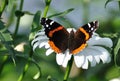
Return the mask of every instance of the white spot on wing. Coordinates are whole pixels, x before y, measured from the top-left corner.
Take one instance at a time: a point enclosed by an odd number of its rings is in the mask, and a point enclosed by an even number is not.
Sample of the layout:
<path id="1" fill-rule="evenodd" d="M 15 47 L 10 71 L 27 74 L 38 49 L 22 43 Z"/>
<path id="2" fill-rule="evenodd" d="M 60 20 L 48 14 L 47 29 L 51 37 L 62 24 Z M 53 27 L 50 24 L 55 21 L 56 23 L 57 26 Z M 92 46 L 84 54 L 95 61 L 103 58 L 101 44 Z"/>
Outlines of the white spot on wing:
<path id="1" fill-rule="evenodd" d="M 90 23 L 87 24 L 89 28 L 91 27 Z"/>
<path id="2" fill-rule="evenodd" d="M 47 25 L 46 23 L 46 27 L 49 27 L 48 23 Z"/>
<path id="3" fill-rule="evenodd" d="M 51 25 L 55 22 L 53 21 L 51 21 L 50 24 Z"/>
<path id="4" fill-rule="evenodd" d="M 91 30 L 93 31 L 94 29 L 92 26 Z"/>
<path id="5" fill-rule="evenodd" d="M 49 18 L 44 19 L 47 21 L 48 19 Z"/>
<path id="6" fill-rule="evenodd" d="M 96 21 L 93 21 L 94 25 Z"/>

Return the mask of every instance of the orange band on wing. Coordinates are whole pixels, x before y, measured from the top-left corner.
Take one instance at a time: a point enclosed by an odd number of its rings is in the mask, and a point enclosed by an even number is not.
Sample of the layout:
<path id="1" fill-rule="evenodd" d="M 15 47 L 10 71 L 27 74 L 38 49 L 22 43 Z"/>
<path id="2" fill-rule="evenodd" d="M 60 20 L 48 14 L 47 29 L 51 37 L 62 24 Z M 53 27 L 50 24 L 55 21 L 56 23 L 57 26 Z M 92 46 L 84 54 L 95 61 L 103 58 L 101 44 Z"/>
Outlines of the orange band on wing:
<path id="1" fill-rule="evenodd" d="M 76 49 L 71 52 L 72 54 L 76 54 L 81 51 L 85 48 L 87 44 L 83 44 L 78 48 Z"/>
<path id="2" fill-rule="evenodd" d="M 86 38 L 86 40 L 88 40 L 90 36 L 89 35 L 81 26 L 80 31 L 85 34 Z"/>
<path id="3" fill-rule="evenodd" d="M 49 32 L 49 37 L 52 37 L 55 32 L 63 29 L 63 28 L 64 27 L 60 26 L 55 29 Z"/>
<path id="4" fill-rule="evenodd" d="M 56 53 L 60 53 L 62 51 L 57 47 L 56 47 L 53 41 L 50 41 L 48 42 L 50 46 Z"/>

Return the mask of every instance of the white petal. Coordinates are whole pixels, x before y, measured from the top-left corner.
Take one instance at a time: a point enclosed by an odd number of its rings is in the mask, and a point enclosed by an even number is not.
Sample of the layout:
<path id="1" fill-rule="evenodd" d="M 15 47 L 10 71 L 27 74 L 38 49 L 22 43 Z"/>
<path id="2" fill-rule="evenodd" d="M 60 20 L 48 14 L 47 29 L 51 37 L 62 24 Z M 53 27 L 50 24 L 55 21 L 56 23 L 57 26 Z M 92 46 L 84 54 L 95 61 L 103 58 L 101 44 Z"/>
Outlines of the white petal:
<path id="1" fill-rule="evenodd" d="M 86 58 L 85 61 L 82 66 L 83 69 L 88 69 L 88 60 Z"/>
<path id="2" fill-rule="evenodd" d="M 103 52 L 102 53 L 100 56 L 100 57 L 104 64 L 105 63 L 106 63 L 110 61 L 110 57 L 109 53 L 105 48 L 99 47 L 99 51 Z"/>
<path id="3" fill-rule="evenodd" d="M 89 39 L 91 40 L 87 41 L 88 43 L 88 45 L 102 45 L 108 47 L 112 47 L 113 45 L 113 43 L 111 39 L 109 38 L 102 38 L 98 36 L 93 36 L 93 37 Z"/>
<path id="4" fill-rule="evenodd" d="M 46 50 L 48 48 L 50 48 L 50 46 L 47 42 L 45 46 Z"/>
<path id="5" fill-rule="evenodd" d="M 83 69 L 88 69 L 88 60 L 87 57 L 85 56 L 86 52 L 83 52 L 84 51 L 80 52 L 78 55 L 79 56 L 79 59 L 77 59 L 78 60 L 78 62 L 75 62 L 77 66 L 77 64 L 79 65 L 77 67 L 82 67 Z M 81 57 L 81 60 L 80 57 Z M 82 56 L 82 57 L 81 56 Z"/>
<path id="6" fill-rule="evenodd" d="M 33 51 L 39 46 L 39 42 L 36 42 L 33 47 Z"/>
<path id="7" fill-rule="evenodd" d="M 35 37 L 34 41 L 41 41 L 45 40 L 46 41 L 47 40 L 48 42 L 48 38 L 45 36 L 40 36 L 36 38 Z"/>
<path id="8" fill-rule="evenodd" d="M 41 47 L 48 45 L 48 42 L 43 42 L 39 44 L 39 48 L 43 48 Z"/>
<path id="9" fill-rule="evenodd" d="M 32 39 L 31 45 L 33 46 L 36 41 L 35 38 L 33 41 Z"/>
<path id="10" fill-rule="evenodd" d="M 91 66 L 95 66 L 97 62 L 98 63 L 99 63 L 101 59 L 103 62 L 103 63 L 107 63 L 110 62 L 110 56 L 107 50 L 102 47 L 98 46 L 87 46 L 86 48 L 77 55 L 74 56 L 76 65 L 78 66 L 76 67 L 82 67 L 83 69 L 87 69 L 88 67 L 88 60 L 90 62 Z"/>
<path id="11" fill-rule="evenodd" d="M 34 36 L 45 35 L 45 32 L 40 31 Z"/>
<path id="12" fill-rule="evenodd" d="M 67 50 L 64 54 L 62 53 L 57 54 L 56 56 L 56 60 L 58 64 L 59 65 L 63 65 L 61 66 L 66 67 L 68 62 L 71 58 L 72 55 L 68 53 L 70 52 Z"/>
<path id="13" fill-rule="evenodd" d="M 100 59 L 99 55 L 98 55 L 94 56 L 94 57 L 97 63 L 101 62 L 100 61 Z"/>
<path id="14" fill-rule="evenodd" d="M 91 64 L 91 67 L 95 66 L 97 61 L 94 59 L 94 56 L 92 61 L 90 60 L 89 60 Z"/>
<path id="15" fill-rule="evenodd" d="M 107 63 L 108 62 L 110 57 L 109 53 L 105 48 L 98 46 L 88 46 L 86 50 L 90 53 L 87 53 L 86 56 L 87 56 L 91 54 L 95 59 L 98 64 L 100 62 L 100 58 L 103 62 L 103 63 Z"/>
<path id="16" fill-rule="evenodd" d="M 56 60 L 58 65 L 62 65 L 65 55 L 66 54 L 60 53 L 58 54 L 56 54 Z"/>
<path id="17" fill-rule="evenodd" d="M 97 64 L 95 63 L 97 62 L 98 64 L 100 61 L 100 56 L 99 58 L 100 52 L 98 50 L 94 49 L 94 46 L 88 46 L 84 49 L 83 53 L 84 52 L 86 53 L 84 54 L 92 64 L 93 65 Z M 93 61 L 97 61 L 95 62 Z M 93 64 L 94 62 L 95 64 Z M 91 58 L 90 59 L 90 57 L 91 57 Z"/>
<path id="18" fill-rule="evenodd" d="M 46 56 L 47 56 L 53 53 L 55 51 L 50 48 L 46 51 Z"/>
<path id="19" fill-rule="evenodd" d="M 67 66 L 68 62 L 71 58 L 72 55 L 68 53 L 70 52 L 68 51 L 66 51 L 65 56 L 63 61 L 62 66 L 65 67 Z"/>
<path id="20" fill-rule="evenodd" d="M 79 55 L 81 54 L 77 55 L 74 55 L 74 60 L 77 67 L 80 68 L 83 64 L 85 59 L 84 55 Z"/>
<path id="21" fill-rule="evenodd" d="M 94 57 L 92 55 L 88 55 L 90 56 L 87 56 L 88 61 L 91 63 L 91 66 L 95 66 L 96 65 L 96 61 Z"/>
<path id="22" fill-rule="evenodd" d="M 109 55 L 107 62 L 105 63 L 109 63 L 111 61 L 111 57 Z"/>
<path id="23" fill-rule="evenodd" d="M 88 56 L 87 57 L 87 58 L 90 62 L 93 61 L 93 57 L 94 56 L 90 55 Z"/>
<path id="24" fill-rule="evenodd" d="M 109 53 L 105 48 L 97 46 L 95 46 L 94 49 L 98 50 L 100 53 L 99 58 L 100 56 L 100 59 L 104 62 L 102 63 L 107 63 L 108 62 L 110 57 Z"/>

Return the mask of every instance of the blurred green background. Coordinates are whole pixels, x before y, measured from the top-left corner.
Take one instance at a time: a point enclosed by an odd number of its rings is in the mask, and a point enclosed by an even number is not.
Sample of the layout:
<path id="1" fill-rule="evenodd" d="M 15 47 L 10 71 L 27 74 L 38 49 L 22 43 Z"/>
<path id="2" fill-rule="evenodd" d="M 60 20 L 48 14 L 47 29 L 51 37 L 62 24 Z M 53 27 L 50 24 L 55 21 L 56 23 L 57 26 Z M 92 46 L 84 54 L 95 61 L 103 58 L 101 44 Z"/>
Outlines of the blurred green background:
<path id="1" fill-rule="evenodd" d="M 30 45 L 30 42 L 33 38 L 35 34 L 41 27 L 38 23 L 39 27 L 40 28 L 35 28 L 35 31 L 33 28 L 33 23 L 35 16 L 35 12 L 39 11 L 43 12 L 45 7 L 45 1 L 48 1 L 46 0 L 23 0 L 22 11 L 20 11 L 20 4 L 22 0 L 0 0 L 0 32 L 0 81 L 19 81 L 20 77 L 22 77 L 23 81 L 62 81 L 64 76 L 65 70 L 66 69 L 62 67 L 58 65 L 57 65 L 55 57 L 57 55 L 53 54 L 49 55 L 51 56 L 46 56 L 45 53 L 45 48 L 41 49 L 37 48 L 34 53 L 32 50 L 31 52 L 32 48 Z M 100 22 L 100 26 L 97 32 L 100 36 L 104 37 L 108 37 L 112 39 L 114 44 L 112 49 L 109 51 L 111 54 L 112 61 L 110 63 L 106 64 L 102 64 L 102 62 L 94 67 L 89 67 L 89 69 L 85 70 L 78 68 L 74 65 L 73 65 L 69 80 L 68 78 L 68 81 L 120 81 L 120 74 L 119 70 L 120 60 L 119 61 L 120 53 L 120 49 L 119 51 L 120 45 L 120 1 L 118 0 L 58 0 L 52 0 L 50 6 L 47 16 L 51 16 L 51 20 L 52 19 L 60 23 L 65 27 L 72 27 L 77 28 L 82 25 L 89 22 L 94 20 L 98 20 Z M 15 33 L 15 29 L 18 21 L 17 18 L 21 17 L 19 25 L 19 28 L 17 33 Z M 36 73 L 40 73 L 40 76 L 38 75 L 39 78 L 35 79 Z M 3 8 L 4 1 L 6 4 L 5 8 Z M 111 80 L 113 79 L 119 79 L 117 80 Z M 57 14 L 56 16 L 52 14 Z M 39 20 L 39 15 L 37 19 Z"/>

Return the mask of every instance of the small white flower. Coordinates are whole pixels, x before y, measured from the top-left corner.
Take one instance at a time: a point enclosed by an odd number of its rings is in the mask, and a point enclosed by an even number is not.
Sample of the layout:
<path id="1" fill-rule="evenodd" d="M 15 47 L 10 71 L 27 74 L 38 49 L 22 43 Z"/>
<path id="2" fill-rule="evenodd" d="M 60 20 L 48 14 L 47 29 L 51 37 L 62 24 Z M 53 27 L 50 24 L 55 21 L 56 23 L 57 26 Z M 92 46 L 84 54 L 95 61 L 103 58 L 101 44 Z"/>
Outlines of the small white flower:
<path id="1" fill-rule="evenodd" d="M 110 62 L 111 59 L 110 56 L 109 52 L 103 47 L 101 46 L 109 47 L 110 49 L 113 45 L 113 43 L 111 39 L 107 38 L 103 38 L 98 35 L 99 34 L 94 33 L 92 37 L 87 41 L 87 45 L 88 43 L 87 47 L 77 54 L 73 55 L 74 59 L 74 61 L 77 67 L 85 69 L 88 69 L 88 66 L 90 62 L 91 66 L 94 66 L 101 61 L 104 63 L 106 63 Z M 51 53 L 55 51 L 51 49 L 49 43 L 48 45 L 48 40 L 49 40 L 45 34 L 46 33 L 42 30 L 40 31 L 36 34 L 36 35 L 34 40 L 32 41 L 33 49 L 34 50 L 38 47 L 40 48 L 45 47 L 47 49 L 46 54 L 47 56 L 51 54 Z M 64 53 L 56 54 L 56 60 L 58 65 L 63 65 L 61 66 L 66 67 L 68 62 L 71 58 L 72 54 L 69 54 L 69 50 L 65 50 L 67 51 Z M 66 29 L 68 30 L 69 33 L 72 29 L 75 31 L 75 29 L 71 28 Z"/>
<path id="2" fill-rule="evenodd" d="M 115 78 L 108 81 L 120 81 L 120 77 Z"/>

